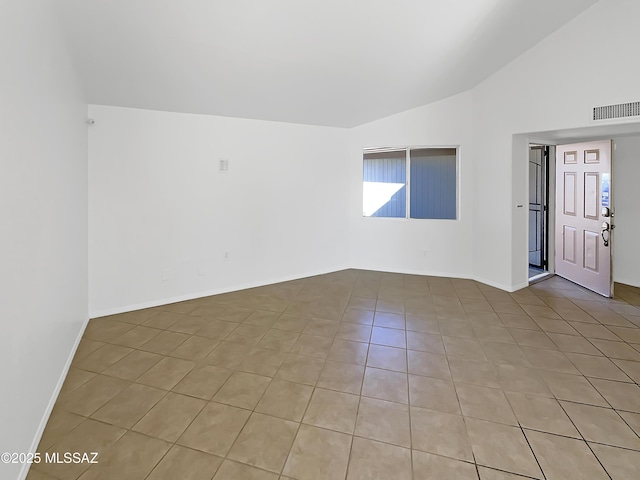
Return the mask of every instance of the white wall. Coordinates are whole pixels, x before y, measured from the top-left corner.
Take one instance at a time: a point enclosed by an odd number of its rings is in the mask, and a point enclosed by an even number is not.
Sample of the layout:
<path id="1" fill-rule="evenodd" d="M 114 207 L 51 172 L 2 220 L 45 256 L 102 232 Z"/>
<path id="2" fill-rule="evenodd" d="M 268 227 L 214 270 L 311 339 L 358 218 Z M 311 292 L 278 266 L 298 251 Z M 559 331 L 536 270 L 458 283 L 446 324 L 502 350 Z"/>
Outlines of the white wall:
<path id="1" fill-rule="evenodd" d="M 3 377 L 0 398 L 0 452 L 26 452 L 35 447 L 47 418 L 71 352 L 87 317 L 87 157 L 86 106 L 63 40 L 51 11 L 51 2 L 35 0 L 0 1 L 0 72 L 0 217 L 3 223 L 0 244 L 2 254 L 2 275 L 0 279 L 0 363 Z M 10 479 L 24 475 L 19 465 L 0 464 L 0 479 Z"/>
<path id="2" fill-rule="evenodd" d="M 615 208 L 615 214 L 614 223 L 616 227 L 614 234 L 614 262 L 613 267 L 614 277 L 617 282 L 640 287 L 640 251 L 638 247 L 638 239 L 640 239 L 640 189 L 637 182 L 640 178 L 640 136 L 614 137 L 615 150 L 613 156 L 613 204 Z"/>
<path id="3" fill-rule="evenodd" d="M 473 215 L 473 270 L 477 278 L 514 288 L 526 285 L 527 273 L 527 208 L 516 208 L 517 203 L 526 205 L 527 149 L 513 142 L 513 134 L 583 127 L 589 126 L 590 107 L 639 100 L 640 63 L 632 61 L 637 55 L 637 47 L 640 43 L 640 31 L 637 27 L 637 20 L 640 16 L 640 3 L 636 0 L 602 0 L 472 90 L 473 106 L 475 182 L 484 187 L 476 191 Z"/>
<path id="4" fill-rule="evenodd" d="M 471 274 L 472 258 L 472 206 L 474 191 L 471 110 L 471 94 L 467 92 L 429 105 L 395 115 L 354 128 L 350 131 L 349 180 L 351 188 L 351 197 L 348 207 L 350 222 L 350 263 L 352 267 L 396 272 L 467 277 Z M 459 199 L 457 220 L 428 220 L 362 217 L 362 156 L 364 147 L 404 147 L 408 146 L 455 146 L 459 148 Z"/>
<path id="5" fill-rule="evenodd" d="M 89 130 L 90 252 L 90 312 L 92 316 L 207 294 L 263 284 L 340 269 L 347 267 L 347 231 L 346 202 L 349 185 L 345 169 L 348 130 L 223 117 L 172 113 L 91 105 L 88 113 L 96 122 Z M 229 160 L 229 173 L 218 173 L 218 161 L 222 158 Z M 163 271 L 169 278 L 162 281 Z"/>

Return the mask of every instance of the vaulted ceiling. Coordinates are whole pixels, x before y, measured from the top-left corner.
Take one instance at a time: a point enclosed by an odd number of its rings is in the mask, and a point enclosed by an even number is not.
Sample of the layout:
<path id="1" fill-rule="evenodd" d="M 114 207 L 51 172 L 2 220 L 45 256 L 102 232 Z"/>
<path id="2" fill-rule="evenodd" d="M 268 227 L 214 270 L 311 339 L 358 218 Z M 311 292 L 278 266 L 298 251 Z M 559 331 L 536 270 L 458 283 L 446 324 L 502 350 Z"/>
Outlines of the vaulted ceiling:
<path id="1" fill-rule="evenodd" d="M 469 90 L 596 2 L 596 0 L 55 0 L 55 5 L 83 79 L 89 103 L 181 112 L 229 116 L 343 127 L 351 127 Z"/>

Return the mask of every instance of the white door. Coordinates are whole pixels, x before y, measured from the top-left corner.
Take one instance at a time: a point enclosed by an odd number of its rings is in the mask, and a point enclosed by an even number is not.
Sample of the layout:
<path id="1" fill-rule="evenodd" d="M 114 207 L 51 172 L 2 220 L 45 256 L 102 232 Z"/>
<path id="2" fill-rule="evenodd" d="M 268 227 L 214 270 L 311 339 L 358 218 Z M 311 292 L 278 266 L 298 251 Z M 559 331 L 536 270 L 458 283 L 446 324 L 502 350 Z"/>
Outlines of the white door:
<path id="1" fill-rule="evenodd" d="M 556 274 L 607 297 L 613 296 L 613 287 L 611 271 L 611 175 L 611 140 L 557 146 L 556 153 L 556 266 Z"/>

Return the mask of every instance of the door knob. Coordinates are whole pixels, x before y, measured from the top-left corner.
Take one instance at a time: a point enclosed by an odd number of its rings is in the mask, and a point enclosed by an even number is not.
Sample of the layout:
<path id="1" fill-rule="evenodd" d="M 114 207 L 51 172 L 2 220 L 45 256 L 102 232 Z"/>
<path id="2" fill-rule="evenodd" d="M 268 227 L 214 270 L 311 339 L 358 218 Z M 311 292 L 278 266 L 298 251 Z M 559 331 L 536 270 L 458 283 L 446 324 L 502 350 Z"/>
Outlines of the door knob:
<path id="1" fill-rule="evenodd" d="M 609 245 L 610 229 L 610 224 L 607 222 L 603 222 L 601 228 L 601 234 L 605 248 Z"/>

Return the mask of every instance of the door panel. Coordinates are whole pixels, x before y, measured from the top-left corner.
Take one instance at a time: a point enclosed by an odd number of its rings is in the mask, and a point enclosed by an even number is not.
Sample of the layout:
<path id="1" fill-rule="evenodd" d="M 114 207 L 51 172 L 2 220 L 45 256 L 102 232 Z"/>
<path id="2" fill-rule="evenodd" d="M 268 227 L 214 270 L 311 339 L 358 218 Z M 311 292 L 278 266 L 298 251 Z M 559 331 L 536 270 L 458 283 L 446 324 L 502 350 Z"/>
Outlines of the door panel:
<path id="1" fill-rule="evenodd" d="M 565 172 L 564 177 L 564 200 L 563 204 L 564 208 L 564 214 L 569 215 L 576 216 L 576 173 L 574 172 Z"/>
<path id="2" fill-rule="evenodd" d="M 598 164 L 599 162 L 599 149 L 593 149 L 589 150 L 585 150 L 584 155 L 584 163 L 587 164 Z"/>
<path id="3" fill-rule="evenodd" d="M 600 240 L 600 236 L 597 232 L 585 231 L 584 234 L 584 268 L 585 268 L 594 272 L 598 272 L 598 261 Z"/>
<path id="4" fill-rule="evenodd" d="M 564 164 L 577 164 L 577 152 L 575 151 L 566 151 L 568 152 L 564 152 Z"/>
<path id="5" fill-rule="evenodd" d="M 556 251 L 562 254 L 556 256 L 556 273 L 561 276 L 609 298 L 614 294 L 611 278 L 611 238 L 606 246 L 601 233 L 602 222 L 610 222 L 611 218 L 602 216 L 601 206 L 609 206 L 611 191 L 609 184 L 611 169 L 611 140 L 558 146 L 556 152 L 556 173 L 558 179 L 564 179 L 557 184 L 556 229 Z"/>
<path id="6" fill-rule="evenodd" d="M 563 260 L 570 263 L 575 265 L 576 254 L 576 229 L 569 226 L 565 225 L 563 226 L 564 234 L 562 239 L 563 243 Z"/>
<path id="7" fill-rule="evenodd" d="M 599 216 L 598 208 L 599 206 L 599 195 L 600 175 L 596 172 L 587 172 L 585 175 L 585 191 L 584 204 L 585 218 L 596 220 L 598 220 Z"/>

